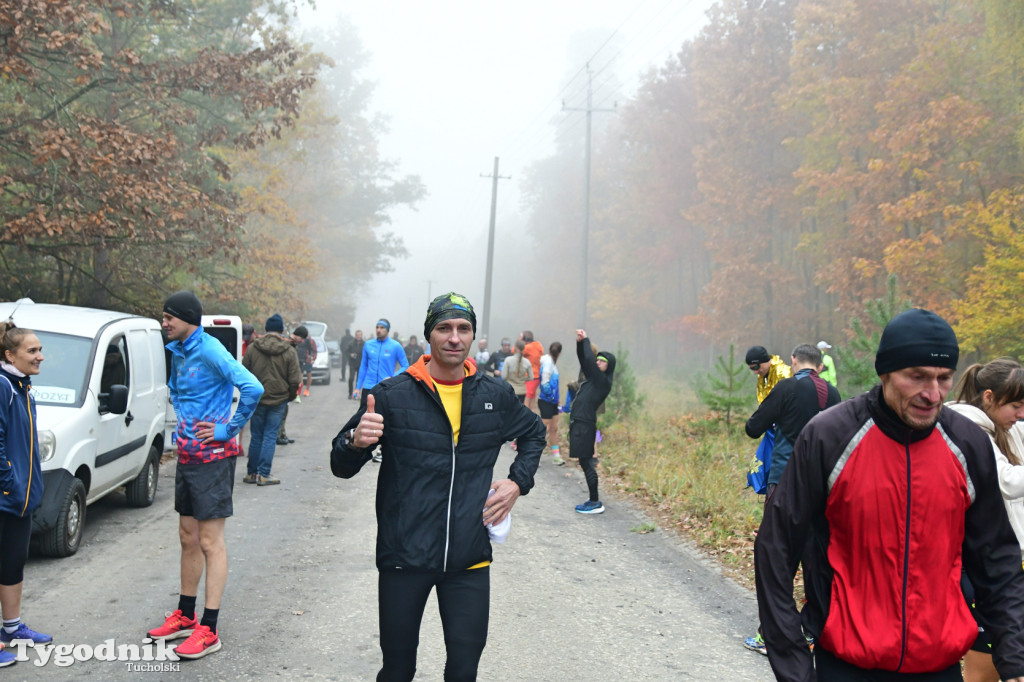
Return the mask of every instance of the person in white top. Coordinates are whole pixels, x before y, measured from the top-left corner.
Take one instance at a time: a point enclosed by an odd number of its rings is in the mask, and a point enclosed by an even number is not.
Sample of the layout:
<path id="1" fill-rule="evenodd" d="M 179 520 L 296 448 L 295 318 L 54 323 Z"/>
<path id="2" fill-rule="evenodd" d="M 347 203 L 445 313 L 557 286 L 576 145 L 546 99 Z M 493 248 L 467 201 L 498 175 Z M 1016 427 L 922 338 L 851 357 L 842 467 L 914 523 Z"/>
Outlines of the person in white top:
<path id="1" fill-rule="evenodd" d="M 949 408 L 969 418 L 991 436 L 996 461 L 1000 488 L 1008 516 L 1022 549 L 1022 563 L 1024 563 L 1024 429 L 1018 420 L 1024 419 L 1024 368 L 1013 359 L 1001 357 L 986 364 L 974 364 L 967 368 L 957 387 L 957 401 L 946 404 Z M 979 623 L 979 637 L 965 657 L 964 682 L 997 682 L 1000 678 L 992 661 L 990 639 Z M 973 589 L 965 577 L 961 582 L 973 610 Z"/>

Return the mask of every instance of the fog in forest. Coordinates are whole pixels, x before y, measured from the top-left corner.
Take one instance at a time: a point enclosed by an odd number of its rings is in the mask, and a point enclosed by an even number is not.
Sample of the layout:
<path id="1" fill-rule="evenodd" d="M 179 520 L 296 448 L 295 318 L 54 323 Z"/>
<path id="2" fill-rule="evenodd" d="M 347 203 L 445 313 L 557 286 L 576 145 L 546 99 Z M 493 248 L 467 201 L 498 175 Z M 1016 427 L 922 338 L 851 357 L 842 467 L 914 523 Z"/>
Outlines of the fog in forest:
<path id="1" fill-rule="evenodd" d="M 0 59 L 5 107 L 0 122 L 0 298 L 90 306 L 158 317 L 167 293 L 192 288 L 210 311 L 238 315 L 258 326 L 275 311 L 289 322 L 323 319 L 337 338 L 346 327 L 369 333 L 380 316 L 402 335 L 419 334 L 429 297 L 453 289 L 471 299 L 492 345 L 529 328 L 542 343 L 570 343 L 582 320 L 599 346 L 627 351 L 638 370 L 682 380 L 756 344 L 786 358 L 795 344 L 832 343 L 842 392 L 872 381 L 872 340 L 894 311 L 917 305 L 945 316 L 957 331 L 963 363 L 1024 353 L 1024 283 L 1024 93 L 1019 86 L 1024 54 L 1024 17 L 1019 0 L 762 0 L 517 3 L 330 2 L 258 5 L 210 2 L 180 13 L 176 6 L 64 4 L 52 15 L 5 11 L 13 28 Z M 491 306 L 484 301 L 494 158 L 499 158 Z"/>
<path id="2" fill-rule="evenodd" d="M 403 338 L 412 333 L 421 338 L 425 307 L 431 297 L 452 289 L 466 295 L 475 306 L 483 336 L 486 264 L 495 156 L 499 158 L 489 338 L 493 350 L 503 336 L 514 338 L 528 328 L 543 342 L 563 341 L 571 363 L 574 331 L 579 325 L 579 250 L 559 269 L 535 254 L 553 249 L 541 235 L 530 231 L 524 184 L 533 164 L 554 155 L 568 154 L 573 160 L 573 181 L 581 185 L 569 201 L 577 201 L 575 224 L 566 225 L 566 233 L 582 240 L 582 185 L 584 181 L 587 89 L 591 88 L 593 144 L 645 72 L 665 61 L 704 24 L 708 0 L 678 3 L 644 2 L 634 4 L 615 2 L 518 3 L 502 7 L 472 3 L 319 3 L 315 12 L 302 14 L 302 26 L 322 25 L 337 17 L 352 24 L 370 58 L 363 74 L 375 83 L 372 108 L 387 117 L 390 131 L 380 139 L 384 155 L 398 161 L 403 172 L 420 175 L 428 194 L 415 210 L 395 209 L 390 228 L 406 245 L 408 256 L 394 259 L 391 272 L 374 275 L 355 294 L 352 327 L 370 334 L 377 318 L 386 316 Z M 594 335 L 614 344 L 613 325 L 594 322 Z M 314 42 L 314 47 L 330 55 L 343 54 L 345 47 Z"/>

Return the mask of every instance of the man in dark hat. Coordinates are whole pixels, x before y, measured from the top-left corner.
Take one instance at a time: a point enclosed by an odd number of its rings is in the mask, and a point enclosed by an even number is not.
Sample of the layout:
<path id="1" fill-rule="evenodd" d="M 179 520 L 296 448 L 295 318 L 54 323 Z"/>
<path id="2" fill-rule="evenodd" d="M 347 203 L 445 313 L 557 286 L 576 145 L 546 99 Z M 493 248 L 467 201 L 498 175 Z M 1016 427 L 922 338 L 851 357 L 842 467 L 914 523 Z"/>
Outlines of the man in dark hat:
<path id="1" fill-rule="evenodd" d="M 763 521 L 755 541 L 755 577 L 762 628 L 772 669 L 779 680 L 961 680 L 960 660 L 976 638 L 979 630 L 960 590 L 961 567 L 976 589 L 978 618 L 993 637 L 993 660 L 1002 679 L 1024 682 L 1024 584 L 1019 545 L 1008 520 L 1000 491 L 990 437 L 968 419 L 942 406 L 952 384 L 959 353 L 957 338 L 947 322 L 930 311 L 914 308 L 894 317 L 883 331 L 874 363 L 880 385 L 815 417 L 803 428 L 777 488 L 766 503 Z M 798 613 L 793 598 L 793 577 L 804 550 L 806 606 Z M 816 640 L 812 655 L 804 633 Z"/>
<path id="2" fill-rule="evenodd" d="M 371 459 L 371 452 L 379 443 L 383 457 L 377 485 L 377 537 L 376 562 L 379 573 L 379 623 L 383 665 L 377 680 L 412 680 L 415 673 L 420 623 L 429 592 L 436 589 L 447 652 L 445 680 L 474 680 L 486 641 L 489 610 L 489 568 L 492 558 L 489 534 L 502 526 L 518 497 L 530 491 L 545 442 L 545 429 L 539 417 L 520 403 L 509 385 L 483 373 L 468 359 L 477 325 L 474 309 L 464 297 L 451 292 L 435 298 L 429 305 L 423 333 L 432 350 L 401 375 L 385 379 L 365 393 L 366 404 L 344 426 L 333 442 L 330 465 L 335 476 L 351 478 Z M 493 481 L 493 468 L 503 443 L 517 439 L 518 448 L 507 479 Z"/>
<path id="3" fill-rule="evenodd" d="M 260 382 L 231 355 L 220 341 L 205 333 L 201 325 L 202 307 L 197 297 L 190 291 L 180 291 L 167 298 L 164 307 L 162 326 L 170 342 L 167 347 L 171 354 L 171 369 L 168 384 L 177 419 L 176 440 L 178 458 L 175 487 L 175 510 L 179 513 L 180 567 L 181 590 L 177 609 L 168 615 L 163 625 L 148 631 L 149 638 L 166 640 L 188 638 L 174 650 L 181 658 L 200 658 L 221 649 L 217 625 L 220 603 L 227 580 L 228 564 L 224 538 L 225 520 L 233 514 L 232 496 L 236 458 L 241 452 L 236 436 L 253 413 L 264 391 Z M 205 608 L 200 622 L 196 617 L 197 592 L 205 570 Z M 239 389 L 238 407 L 232 415 L 234 387 Z"/>
<path id="4" fill-rule="evenodd" d="M 751 346 L 746 352 L 745 361 L 749 369 L 757 375 L 756 388 L 756 394 L 759 405 L 763 401 L 779 381 L 792 376 L 791 368 L 777 355 L 770 355 L 764 346 Z"/>
<path id="5" fill-rule="evenodd" d="M 316 342 L 309 336 L 308 329 L 303 325 L 299 325 L 292 332 L 292 339 L 298 339 L 295 349 L 298 357 L 301 372 L 304 378 L 304 388 L 300 382 L 300 394 L 310 395 L 309 390 L 312 384 L 312 368 L 317 356 Z M 301 403 L 301 395 L 296 397 L 295 402 Z M 274 330 L 283 332 L 283 322 L 280 330 Z"/>
<path id="6" fill-rule="evenodd" d="M 264 387 L 264 392 L 251 420 L 251 433 L 248 451 L 247 473 L 242 482 L 264 486 L 280 484 L 280 480 L 270 474 L 280 429 L 290 401 L 297 399 L 297 393 L 302 381 L 299 362 L 290 338 L 284 336 L 281 316 L 276 314 L 267 320 L 265 327 L 267 333 L 255 340 L 243 358 L 243 366 L 254 374 Z"/>

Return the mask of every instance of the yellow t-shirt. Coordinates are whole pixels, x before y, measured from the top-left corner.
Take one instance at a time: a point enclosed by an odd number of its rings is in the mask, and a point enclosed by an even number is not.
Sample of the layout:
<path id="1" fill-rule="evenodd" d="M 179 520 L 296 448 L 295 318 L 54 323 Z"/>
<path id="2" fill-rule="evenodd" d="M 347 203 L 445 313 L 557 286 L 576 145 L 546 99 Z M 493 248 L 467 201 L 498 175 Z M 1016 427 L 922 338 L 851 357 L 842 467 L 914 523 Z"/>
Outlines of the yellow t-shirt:
<path id="1" fill-rule="evenodd" d="M 458 443 L 461 425 L 462 381 L 453 384 L 440 382 L 435 379 L 434 384 L 452 427 L 454 444 Z M 488 566 L 490 562 L 484 561 L 467 568 L 470 570 Z"/>
<path id="2" fill-rule="evenodd" d="M 451 424 L 453 433 L 453 443 L 458 444 L 461 423 L 462 389 L 462 381 L 454 384 L 441 383 L 434 379 L 434 385 L 437 390 L 443 406 Z"/>

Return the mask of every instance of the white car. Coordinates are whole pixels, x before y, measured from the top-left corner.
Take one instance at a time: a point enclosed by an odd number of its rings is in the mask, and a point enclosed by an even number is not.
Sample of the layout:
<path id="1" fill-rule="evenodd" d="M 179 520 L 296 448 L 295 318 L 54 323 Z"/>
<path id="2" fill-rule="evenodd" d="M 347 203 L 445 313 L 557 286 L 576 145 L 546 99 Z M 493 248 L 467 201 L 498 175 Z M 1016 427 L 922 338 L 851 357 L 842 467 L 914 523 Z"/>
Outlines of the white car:
<path id="1" fill-rule="evenodd" d="M 63 557 L 76 553 L 81 541 L 87 506 L 124 485 L 128 504 L 137 507 L 151 506 L 157 490 L 160 458 L 164 448 L 164 424 L 168 393 L 161 329 L 157 320 L 119 312 L 49 304 L 37 304 L 26 298 L 13 303 L 0 303 L 0 319 L 11 317 L 18 326 L 33 330 L 40 338 L 44 358 L 40 373 L 32 379 L 32 393 L 36 401 L 44 495 L 40 507 L 33 513 L 33 535 L 42 554 Z"/>

